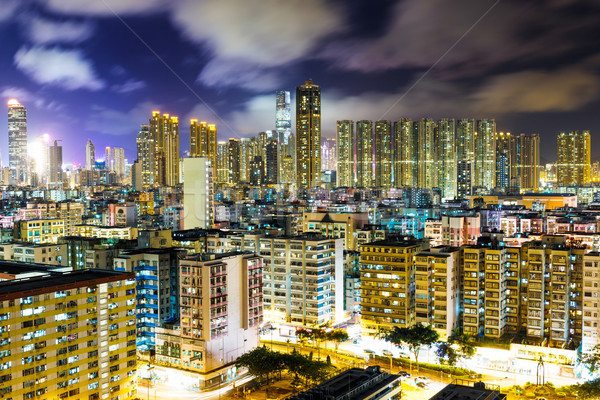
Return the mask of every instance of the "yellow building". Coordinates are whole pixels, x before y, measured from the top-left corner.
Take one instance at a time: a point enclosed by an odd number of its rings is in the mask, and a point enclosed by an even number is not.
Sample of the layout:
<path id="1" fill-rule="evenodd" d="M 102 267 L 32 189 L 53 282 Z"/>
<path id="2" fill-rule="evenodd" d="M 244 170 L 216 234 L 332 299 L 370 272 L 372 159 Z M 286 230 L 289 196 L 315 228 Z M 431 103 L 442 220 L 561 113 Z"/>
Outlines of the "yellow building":
<path id="1" fill-rule="evenodd" d="M 357 237 L 356 232 L 368 224 L 368 217 L 367 213 L 314 213 L 304 212 L 302 220 L 302 231 L 305 233 L 317 233 L 329 238 L 344 238 L 344 250 L 358 250 Z"/>
<path id="2" fill-rule="evenodd" d="M 321 101 L 320 86 L 313 84 L 312 80 L 307 80 L 305 84 L 296 88 L 296 182 L 298 188 L 308 189 L 313 187 L 320 186 L 321 182 Z"/>
<path id="3" fill-rule="evenodd" d="M 96 226 L 94 225 L 77 225 L 75 228 L 76 234 L 74 235 L 79 236 L 92 238 L 111 239 L 125 239 L 129 240 L 138 238 L 138 232 L 137 228 L 129 227 Z"/>
<path id="4" fill-rule="evenodd" d="M 414 255 L 428 248 L 428 240 L 417 240 L 389 239 L 362 245 L 360 249 L 361 300 L 361 330 L 363 334 L 374 335 L 381 329 L 389 329 L 394 326 L 409 327 L 415 324 L 415 302 L 413 286 L 415 271 Z"/>
<path id="5" fill-rule="evenodd" d="M 59 238 L 65 235 L 64 219 L 36 219 L 34 220 L 19 221 L 15 223 L 15 228 L 18 233 L 20 240 L 35 243 L 56 243 Z"/>
<path id="6" fill-rule="evenodd" d="M 3 398 L 52 400 L 57 399 L 132 399 L 136 397 L 136 358 L 135 281 L 133 273 L 121 273 L 110 271 L 86 270 L 61 274 L 0 283 L 0 394 Z"/>
<path id="7" fill-rule="evenodd" d="M 0 243 L 0 260 L 11 260 L 19 262 L 36 263 L 66 266 L 68 265 L 67 248 L 66 244 L 43 243 L 14 242 L 10 243 Z"/>
<path id="8" fill-rule="evenodd" d="M 354 122 L 350 120 L 339 120 L 337 124 L 336 132 L 337 136 L 337 187 L 354 187 Z"/>
<path id="9" fill-rule="evenodd" d="M 179 126 L 178 117 L 167 114 L 160 115 L 160 111 L 153 111 L 152 116 L 149 122 L 151 135 L 154 139 L 154 185 L 176 186 L 180 182 L 179 177 Z"/>
<path id="10" fill-rule="evenodd" d="M 198 119 L 192 119 L 190 122 L 190 157 L 199 157 L 204 156 L 209 158 L 213 167 L 216 171 L 217 165 L 217 129 L 215 124 L 207 124 L 207 122 L 202 121 L 198 124 Z"/>
<path id="11" fill-rule="evenodd" d="M 560 132 L 557 141 L 557 186 L 584 185 L 591 182 L 591 137 L 589 131 L 577 132 L 579 131 L 573 131 L 569 132 Z"/>

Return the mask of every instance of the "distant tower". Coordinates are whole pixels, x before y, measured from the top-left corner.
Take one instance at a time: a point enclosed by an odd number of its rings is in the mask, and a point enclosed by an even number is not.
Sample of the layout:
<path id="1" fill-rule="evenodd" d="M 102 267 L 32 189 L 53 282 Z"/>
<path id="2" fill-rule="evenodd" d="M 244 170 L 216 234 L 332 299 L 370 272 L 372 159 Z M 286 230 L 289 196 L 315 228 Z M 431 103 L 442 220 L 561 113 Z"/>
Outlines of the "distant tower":
<path id="1" fill-rule="evenodd" d="M 589 131 L 572 131 L 570 132 L 560 132 L 558 136 L 557 146 L 558 150 L 557 159 L 557 186 L 584 185 L 591 182 L 591 139 Z"/>
<path id="2" fill-rule="evenodd" d="M 320 186 L 321 180 L 321 101 L 320 86 L 313 84 L 312 80 L 307 80 L 305 84 L 296 88 L 296 180 L 298 188 L 308 189 L 312 187 Z"/>
<path id="3" fill-rule="evenodd" d="M 456 197 L 457 178 L 456 159 L 455 119 L 445 118 L 438 121 L 437 132 L 437 137 L 438 185 L 444 198 L 452 198 Z"/>
<path id="4" fill-rule="evenodd" d="M 210 161 L 208 157 L 189 157 L 184 159 L 184 166 L 185 176 L 183 188 L 184 192 L 183 200 L 184 204 L 184 229 L 191 229 L 195 228 L 208 229 L 213 228 L 214 218 L 214 191 L 213 169 Z"/>
<path id="5" fill-rule="evenodd" d="M 424 118 L 414 123 L 415 134 L 418 139 L 418 186 L 421 188 L 432 189 L 437 186 L 437 175 L 431 171 L 436 171 L 437 163 L 435 149 L 435 135 L 436 125 L 434 121 L 428 118 Z"/>
<path id="6" fill-rule="evenodd" d="M 354 187 L 354 122 L 350 120 L 337 121 L 337 186 L 342 187 Z"/>
<path id="7" fill-rule="evenodd" d="M 125 175 L 125 152 L 123 148 L 113 148 L 113 168 L 119 178 L 123 178 Z"/>
<path id="8" fill-rule="evenodd" d="M 477 188 L 483 188 L 487 190 L 493 189 L 496 185 L 496 123 L 494 119 L 477 120 L 477 130 L 475 136 L 475 160 L 473 186 Z"/>
<path id="9" fill-rule="evenodd" d="M 540 138 L 538 134 L 527 135 L 522 133 L 517 139 L 519 144 L 518 149 L 518 159 L 516 162 L 516 178 L 520 177 L 520 190 L 523 192 L 536 192 L 539 190 L 540 174 L 540 149 Z"/>
<path id="10" fill-rule="evenodd" d="M 48 147 L 48 154 L 49 176 L 49 187 L 61 187 L 63 182 L 62 159 L 62 146 L 58 146 L 58 140 L 55 140 L 53 146 Z"/>
<path id="11" fill-rule="evenodd" d="M 95 159 L 95 147 L 92 142 L 92 141 L 88 139 L 85 151 L 86 151 L 85 162 L 85 169 L 89 171 L 93 170 L 95 165 L 96 160 Z"/>
<path id="12" fill-rule="evenodd" d="M 392 187 L 393 167 L 393 154 L 392 131 L 392 126 L 391 121 L 387 120 L 376 121 L 375 128 L 375 174 L 376 180 L 375 185 L 379 187 L 383 187 L 387 188 Z"/>
<path id="13" fill-rule="evenodd" d="M 113 163 L 114 165 L 113 158 L 112 149 L 108 146 L 105 149 L 105 170 L 109 171 L 113 171 L 114 170 Z"/>
<path id="14" fill-rule="evenodd" d="M 217 129 L 215 124 L 208 124 L 202 120 L 198 125 L 198 120 L 192 119 L 190 122 L 190 157 L 196 157 L 207 156 L 212 163 L 215 171 L 217 167 Z"/>
<path id="15" fill-rule="evenodd" d="M 237 185 L 240 181 L 240 166 L 241 162 L 240 157 L 241 157 L 240 150 L 240 143 L 238 139 L 230 138 L 229 141 L 229 158 L 230 172 L 229 170 L 230 177 L 230 181 L 233 185 Z"/>
<path id="16" fill-rule="evenodd" d="M 137 137 L 137 160 L 139 164 L 139 170 L 140 182 L 138 183 L 138 187 L 150 186 L 154 184 L 154 138 L 149 125 L 142 125 Z"/>
<path id="17" fill-rule="evenodd" d="M 374 144 L 373 135 L 373 123 L 369 120 L 356 121 L 356 148 L 357 170 L 356 178 L 358 187 L 362 187 L 369 188 L 374 186 L 373 155 Z"/>
<path id="18" fill-rule="evenodd" d="M 403 118 L 394 123 L 394 187 L 412 187 L 417 185 L 417 139 L 415 136 L 413 121 L 407 118 Z"/>
<path id="19" fill-rule="evenodd" d="M 277 139 L 280 144 L 290 145 L 289 143 L 291 132 L 291 119 L 290 96 L 290 91 L 276 91 L 276 127 Z"/>
<path id="20" fill-rule="evenodd" d="M 475 153 L 475 123 L 474 119 L 460 119 L 457 124 L 456 146 L 457 150 L 457 198 L 463 198 L 472 195 Z"/>
<path id="21" fill-rule="evenodd" d="M 164 186 L 176 186 L 179 182 L 179 126 L 178 117 L 167 114 L 160 115 L 160 111 L 153 111 L 149 124 L 154 142 L 154 184 Z"/>
<path id="22" fill-rule="evenodd" d="M 515 143 L 515 137 L 509 133 L 499 132 L 496 135 L 496 187 L 503 188 L 509 188 L 511 181 L 512 173 L 514 169 L 513 164 L 516 160 L 515 158 L 516 154 L 513 154 L 512 149 L 516 149 L 514 145 Z"/>
<path id="23" fill-rule="evenodd" d="M 17 100 L 12 99 L 8 101 L 8 129 L 9 151 L 9 168 L 11 172 L 11 183 L 16 184 L 23 184 L 27 182 L 28 157 L 27 148 L 27 115 L 26 108 L 20 104 Z"/>

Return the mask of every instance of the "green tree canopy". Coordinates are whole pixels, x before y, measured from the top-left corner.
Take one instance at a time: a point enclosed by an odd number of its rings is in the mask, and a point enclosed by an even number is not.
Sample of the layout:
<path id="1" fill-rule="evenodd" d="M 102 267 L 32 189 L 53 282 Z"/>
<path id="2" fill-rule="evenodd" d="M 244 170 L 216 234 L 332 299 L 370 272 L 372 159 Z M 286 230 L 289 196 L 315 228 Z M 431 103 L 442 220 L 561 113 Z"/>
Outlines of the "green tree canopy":
<path id="1" fill-rule="evenodd" d="M 476 350 L 474 345 L 472 336 L 462 333 L 457 327 L 448 338 L 446 342 L 439 342 L 437 353 L 440 363 L 452 366 L 455 366 L 458 360 L 462 358 L 469 359 L 475 355 Z"/>
<path id="2" fill-rule="evenodd" d="M 595 345 L 590 351 L 583 353 L 579 354 L 579 362 L 585 366 L 591 373 L 597 372 L 600 367 L 600 345 Z"/>
<path id="3" fill-rule="evenodd" d="M 398 346 L 403 344 L 407 345 L 414 356 L 418 367 L 418 353 L 422 346 L 430 347 L 439 340 L 439 334 L 429 325 L 425 325 L 421 323 L 418 323 L 410 327 L 401 327 L 395 326 L 389 330 L 381 332 L 379 336 L 388 341 Z"/>

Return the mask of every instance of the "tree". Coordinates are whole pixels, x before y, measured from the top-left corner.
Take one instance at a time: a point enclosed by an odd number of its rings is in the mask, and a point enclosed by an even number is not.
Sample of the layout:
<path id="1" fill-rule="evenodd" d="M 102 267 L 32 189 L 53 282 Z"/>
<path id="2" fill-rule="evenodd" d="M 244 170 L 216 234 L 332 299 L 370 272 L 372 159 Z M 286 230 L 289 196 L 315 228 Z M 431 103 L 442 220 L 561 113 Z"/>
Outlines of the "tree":
<path id="1" fill-rule="evenodd" d="M 476 350 L 474 345 L 472 336 L 462 333 L 457 327 L 448 338 L 446 342 L 439 342 L 437 353 L 440 363 L 452 366 L 455 366 L 458 360 L 462 358 L 469 359 L 475 355 Z"/>
<path id="2" fill-rule="evenodd" d="M 326 339 L 329 341 L 333 341 L 335 345 L 335 350 L 337 350 L 340 343 L 349 339 L 349 335 L 348 334 L 345 330 L 339 329 L 335 329 L 326 333 Z"/>
<path id="3" fill-rule="evenodd" d="M 577 394 L 578 398 L 585 399 L 595 399 L 600 398 L 600 378 L 590 381 L 585 382 L 581 384 L 572 385 L 573 391 Z"/>
<path id="4" fill-rule="evenodd" d="M 418 367 L 418 354 L 420 349 L 424 346 L 429 348 L 439 340 L 439 334 L 429 325 L 423 325 L 421 322 L 408 328 L 395 326 L 390 330 L 381 332 L 380 336 L 386 340 L 398 346 L 405 344 L 413 354 Z"/>
<path id="5" fill-rule="evenodd" d="M 253 350 L 242 355 L 236 360 L 236 367 L 246 367 L 249 373 L 261 379 L 265 378 L 267 382 L 267 387 L 269 387 L 269 375 L 273 373 L 281 370 L 282 366 L 281 358 L 277 356 L 277 352 L 274 352 L 263 346 L 253 349 Z"/>
<path id="6" fill-rule="evenodd" d="M 581 364 L 585 365 L 588 370 L 593 374 L 593 373 L 597 372 L 600 367 L 600 345 L 596 345 L 589 351 L 585 353 L 581 353 L 578 358 L 578 360 Z"/>

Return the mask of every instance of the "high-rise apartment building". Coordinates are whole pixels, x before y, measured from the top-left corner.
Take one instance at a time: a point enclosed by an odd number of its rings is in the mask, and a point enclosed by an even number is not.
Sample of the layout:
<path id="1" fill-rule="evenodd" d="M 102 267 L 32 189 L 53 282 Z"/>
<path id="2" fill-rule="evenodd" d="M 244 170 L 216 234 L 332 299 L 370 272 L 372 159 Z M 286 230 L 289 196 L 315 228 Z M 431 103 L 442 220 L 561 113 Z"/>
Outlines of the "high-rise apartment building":
<path id="1" fill-rule="evenodd" d="M 190 122 L 190 157 L 199 157 L 204 156 L 209 158 L 213 165 L 213 168 L 217 168 L 217 129 L 215 124 L 208 124 L 202 120 L 199 124 L 197 119 L 192 119 Z"/>
<path id="2" fill-rule="evenodd" d="M 289 145 L 290 143 L 291 128 L 292 124 L 291 121 L 290 92 L 288 91 L 281 90 L 276 92 L 276 121 L 275 125 L 276 129 L 276 137 L 280 145 Z M 290 153 L 286 153 L 286 155 L 291 155 Z"/>
<path id="3" fill-rule="evenodd" d="M 482 189 L 487 192 L 496 186 L 496 123 L 494 119 L 483 119 L 477 121 L 477 130 L 475 134 L 475 155 L 474 176 L 472 180 L 474 188 Z"/>
<path id="4" fill-rule="evenodd" d="M 62 187 L 63 179 L 63 175 L 62 164 L 63 160 L 62 153 L 62 146 L 58 146 L 58 140 L 55 140 L 53 146 L 48 147 L 48 183 L 50 187 Z"/>
<path id="5" fill-rule="evenodd" d="M 435 122 L 428 118 L 424 118 L 414 123 L 415 136 L 418 138 L 418 183 L 419 188 L 432 189 L 437 187 L 437 174 L 435 173 L 437 166 L 437 160 L 435 136 L 436 126 Z"/>
<path id="6" fill-rule="evenodd" d="M 589 131 L 572 131 L 570 132 L 560 132 L 558 136 L 557 145 L 558 156 L 557 159 L 557 186 L 584 185 L 591 182 L 591 137 Z"/>
<path id="7" fill-rule="evenodd" d="M 452 198 L 456 197 L 457 179 L 457 163 L 455 123 L 455 119 L 445 118 L 438 121 L 437 130 L 437 156 L 438 186 L 441 191 L 442 197 L 447 198 Z"/>
<path id="8" fill-rule="evenodd" d="M 127 400 L 136 398 L 136 356 L 135 283 L 134 274 L 102 270 L 84 270 L 4 282 L 0 282 L 0 331 L 2 335 L 0 342 L 2 357 L 0 361 L 0 393 L 4 398 L 23 399 L 88 399 L 117 398 Z"/>
<path id="9" fill-rule="evenodd" d="M 337 167 L 337 146 L 336 139 L 328 138 L 323 140 L 321 152 L 322 160 L 321 171 L 336 171 Z"/>
<path id="10" fill-rule="evenodd" d="M 155 149 L 154 144 L 154 137 L 150 129 L 150 125 L 141 125 L 141 128 L 137 136 L 137 159 L 139 164 L 141 180 L 141 187 L 147 187 L 154 184 Z"/>
<path id="11" fill-rule="evenodd" d="M 457 124 L 456 146 L 457 156 L 457 198 L 464 198 L 472 194 L 475 160 L 475 121 L 472 119 L 460 119 Z"/>
<path id="12" fill-rule="evenodd" d="M 495 136 L 496 146 L 496 179 L 495 177 L 496 187 L 507 189 L 512 186 L 512 178 L 517 156 L 515 151 L 516 149 L 516 138 L 509 133 L 497 132 Z"/>
<path id="13" fill-rule="evenodd" d="M 540 138 L 538 134 L 532 134 L 530 135 L 522 134 L 515 138 L 517 143 L 517 155 L 515 176 L 521 192 L 536 192 L 539 190 L 540 178 Z"/>
<path id="14" fill-rule="evenodd" d="M 394 187 L 412 187 L 417 186 L 418 169 L 417 157 L 418 141 L 414 134 L 413 123 L 411 119 L 403 118 L 394 123 Z"/>
<path id="15" fill-rule="evenodd" d="M 240 156 L 240 143 L 238 139 L 230 138 L 229 141 L 229 155 L 230 177 L 229 182 L 236 186 L 240 181 L 240 167 L 241 163 Z"/>
<path id="16" fill-rule="evenodd" d="M 167 114 L 160 115 L 160 111 L 153 111 L 152 117 L 149 121 L 150 131 L 154 140 L 154 184 L 159 185 L 174 186 L 179 184 L 179 126 L 178 117 Z"/>
<path id="17" fill-rule="evenodd" d="M 118 179 L 122 179 L 125 175 L 125 168 L 126 170 L 125 161 L 125 152 L 123 148 L 112 148 L 113 162 L 113 169 L 117 175 Z"/>
<path id="18" fill-rule="evenodd" d="M 92 142 L 92 141 L 88 139 L 85 150 L 85 169 L 89 171 L 90 171 L 94 169 L 96 160 L 95 159 L 95 147 Z"/>
<path id="19" fill-rule="evenodd" d="M 229 163 L 230 161 L 229 146 L 229 142 L 217 142 L 217 154 L 215 168 L 216 166 L 216 171 L 215 182 L 218 184 L 225 184 L 230 183 L 230 167 Z"/>
<path id="20" fill-rule="evenodd" d="M 392 125 L 390 120 L 381 120 L 376 122 L 375 127 L 375 186 L 382 187 L 388 188 L 393 186 L 393 144 Z"/>
<path id="21" fill-rule="evenodd" d="M 298 188 L 307 189 L 320 186 L 321 182 L 321 98 L 320 87 L 312 82 L 312 80 L 307 80 L 305 84 L 296 88 L 296 182 Z"/>
<path id="22" fill-rule="evenodd" d="M 30 159 L 30 168 L 29 173 L 31 184 L 35 186 L 38 185 L 42 185 L 48 183 L 49 163 L 49 136 L 46 133 L 35 138 L 31 144 L 31 153 L 36 156 Z"/>
<path id="23" fill-rule="evenodd" d="M 356 122 L 356 158 L 357 162 L 356 175 L 357 186 L 367 188 L 373 187 L 375 183 L 373 163 L 374 151 L 374 144 L 373 123 L 369 120 L 361 120 Z"/>
<path id="24" fill-rule="evenodd" d="M 9 168 L 11 172 L 11 182 L 15 184 L 27 183 L 28 161 L 27 136 L 27 113 L 26 108 L 19 103 L 15 98 L 8 101 L 8 130 L 9 152 Z"/>
<path id="25" fill-rule="evenodd" d="M 341 120 L 337 122 L 336 134 L 337 144 L 337 186 L 342 187 L 354 187 L 354 122 L 350 120 Z"/>

